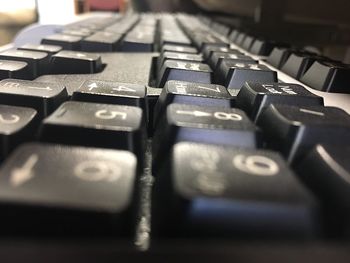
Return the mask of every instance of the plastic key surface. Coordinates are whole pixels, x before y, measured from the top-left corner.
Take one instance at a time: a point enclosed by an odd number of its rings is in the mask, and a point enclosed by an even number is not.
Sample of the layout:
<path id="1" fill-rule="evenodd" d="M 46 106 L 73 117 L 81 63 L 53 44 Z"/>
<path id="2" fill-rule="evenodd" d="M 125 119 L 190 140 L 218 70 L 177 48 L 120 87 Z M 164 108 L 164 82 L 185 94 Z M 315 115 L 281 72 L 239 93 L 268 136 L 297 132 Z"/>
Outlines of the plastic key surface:
<path id="1" fill-rule="evenodd" d="M 7 224 L 0 228 L 0 232 L 21 233 L 32 233 L 36 236 L 42 234 L 51 234 L 68 235 L 72 234 L 87 235 L 94 235 L 100 233 L 107 235 L 126 233 L 127 226 L 131 223 L 129 212 L 133 204 L 133 195 L 136 176 L 137 159 L 131 152 L 95 148 L 71 147 L 56 145 L 46 145 L 35 143 L 24 145 L 17 149 L 6 161 L 1 168 L 0 201 L 2 209 L 2 221 Z M 16 210 L 16 217 L 11 216 Z"/>

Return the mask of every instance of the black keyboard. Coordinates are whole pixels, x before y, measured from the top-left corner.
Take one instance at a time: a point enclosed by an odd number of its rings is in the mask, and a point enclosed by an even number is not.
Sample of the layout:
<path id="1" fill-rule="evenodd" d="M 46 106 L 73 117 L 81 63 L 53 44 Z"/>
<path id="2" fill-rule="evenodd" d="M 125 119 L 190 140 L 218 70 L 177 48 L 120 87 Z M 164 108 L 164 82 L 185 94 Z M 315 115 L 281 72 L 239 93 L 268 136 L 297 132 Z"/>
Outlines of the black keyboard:
<path id="1" fill-rule="evenodd" d="M 39 261 L 45 258 L 61 261 L 138 262 L 146 261 L 172 262 L 198 260 L 206 262 L 276 261 L 349 262 L 350 216 L 350 66 L 340 62 L 270 39 L 263 39 L 214 21 L 206 17 L 181 14 L 128 14 L 123 16 L 106 14 L 87 18 L 63 27 L 52 35 L 36 38 L 0 52 L 0 167 L 1 256 L 6 259 Z"/>

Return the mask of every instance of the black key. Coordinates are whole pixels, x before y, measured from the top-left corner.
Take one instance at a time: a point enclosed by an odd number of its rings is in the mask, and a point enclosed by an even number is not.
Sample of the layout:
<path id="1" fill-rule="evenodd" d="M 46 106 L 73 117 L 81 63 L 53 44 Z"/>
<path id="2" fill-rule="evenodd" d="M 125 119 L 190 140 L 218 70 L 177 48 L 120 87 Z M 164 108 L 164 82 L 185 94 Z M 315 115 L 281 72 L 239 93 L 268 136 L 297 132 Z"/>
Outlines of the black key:
<path id="1" fill-rule="evenodd" d="M 199 63 L 203 62 L 203 58 L 202 55 L 198 54 L 176 53 L 178 52 L 165 52 L 161 54 L 158 59 L 158 70 L 160 70 L 166 60 L 180 60 L 187 63 L 189 62 Z"/>
<path id="2" fill-rule="evenodd" d="M 155 118 L 155 124 L 159 116 L 163 115 L 166 108 L 169 104 L 174 103 L 186 104 L 193 105 L 204 106 L 225 107 L 230 108 L 233 104 L 233 98 L 228 92 L 225 87 L 219 85 L 211 84 L 203 84 L 190 82 L 178 81 L 168 81 L 162 90 L 158 100 L 154 112 Z"/>
<path id="3" fill-rule="evenodd" d="M 49 58 L 48 54 L 44 52 L 29 51 L 25 50 L 9 49 L 11 50 L 7 50 L 0 53 L 0 59 L 9 60 L 22 61 L 27 63 L 31 74 L 34 78 L 45 72 L 44 71 L 45 65 L 47 65 Z"/>
<path id="4" fill-rule="evenodd" d="M 94 148 L 70 147 L 55 145 L 46 145 L 34 143 L 21 146 L 7 159 L 1 169 L 0 197 L 2 209 L 2 220 L 4 224 L 0 231 L 20 234 L 31 233 L 36 236 L 40 234 L 59 234 L 63 235 L 76 234 L 88 236 L 96 234 L 123 234 L 131 230 L 129 214 L 133 205 L 133 196 L 136 173 L 137 161 L 134 155 L 129 152 Z"/>
<path id="5" fill-rule="evenodd" d="M 211 79 L 212 71 L 207 64 L 199 63 L 189 63 L 185 61 L 177 60 L 166 60 L 161 70 L 158 74 L 158 81 L 157 87 L 160 88 L 164 87 L 165 83 L 169 80 L 176 80 L 192 82 L 204 83 L 211 84 Z"/>
<path id="6" fill-rule="evenodd" d="M 297 170 L 302 179 L 309 185 L 318 196 L 321 199 L 328 204 L 332 204 L 338 208 L 346 208 L 349 212 L 350 204 L 350 187 L 349 183 L 350 175 L 350 164 L 349 160 L 350 152 L 350 144 L 340 147 L 335 145 L 325 144 L 318 144 L 310 151 L 299 165 L 298 164 Z"/>
<path id="7" fill-rule="evenodd" d="M 152 52 L 154 47 L 154 32 L 150 32 L 146 31 L 146 32 L 141 31 L 138 31 L 134 32 L 130 32 L 122 41 L 122 45 L 121 49 L 122 51 L 131 52 Z"/>
<path id="8" fill-rule="evenodd" d="M 296 79 L 300 79 L 304 74 L 317 59 L 325 59 L 322 57 L 318 57 L 314 55 L 307 53 L 302 53 L 292 53 L 289 57 L 285 63 L 281 68 L 281 72 L 282 71 L 287 74 Z"/>
<path id="9" fill-rule="evenodd" d="M 159 158 L 165 157 L 158 154 L 164 155 L 175 142 L 184 141 L 188 141 L 204 143 L 217 144 L 254 148 L 261 144 L 259 131 L 249 119 L 244 112 L 238 109 L 233 109 L 221 107 L 206 107 L 193 105 L 177 104 L 170 104 L 167 108 L 165 113 L 160 117 L 153 143 L 154 149 L 154 157 Z"/>
<path id="10" fill-rule="evenodd" d="M 29 107 L 33 108 L 37 110 L 40 117 L 46 116 L 52 112 L 64 101 L 68 99 L 67 91 L 65 87 L 55 83 L 48 83 L 31 81 L 10 79 L 7 79 L 0 81 L 0 103 L 9 105 Z"/>
<path id="11" fill-rule="evenodd" d="M 318 144 L 305 157 L 296 168 L 298 174 L 306 185 L 313 191 L 322 202 L 325 218 L 326 232 L 327 236 L 334 238 L 342 238 L 350 236 L 350 226 L 349 222 L 350 218 L 350 187 L 349 183 L 350 173 L 349 159 L 350 153 L 350 145 L 342 145 Z"/>
<path id="12" fill-rule="evenodd" d="M 145 101 L 146 93 L 146 87 L 142 85 L 125 83 L 121 83 L 109 81 L 93 80 L 87 80 L 73 93 L 72 98 L 73 100 L 80 101 L 100 103 L 125 105 L 141 107 L 142 109 L 146 110 L 146 105 Z"/>
<path id="13" fill-rule="evenodd" d="M 81 41 L 81 50 L 83 51 L 98 52 L 110 52 L 118 50 L 119 46 L 119 42 L 121 39 L 123 35 L 109 32 L 98 32 Z"/>
<path id="14" fill-rule="evenodd" d="M 46 37 L 42 39 L 41 43 L 43 44 L 56 45 L 61 46 L 63 49 L 68 50 L 79 50 L 80 48 L 80 42 L 82 39 L 82 37 L 78 36 L 69 35 L 61 34 L 55 34 Z"/>
<path id="15" fill-rule="evenodd" d="M 247 63 L 237 63 L 233 61 L 228 61 L 230 60 L 225 61 L 223 60 L 218 70 L 218 76 L 224 76 L 224 81 L 222 84 L 229 89 L 240 89 L 245 82 L 269 83 L 278 82 L 277 76 L 277 72 L 270 69 L 264 65 L 255 64 Z"/>
<path id="16" fill-rule="evenodd" d="M 272 51 L 268 58 L 267 57 L 267 62 L 271 65 L 278 69 L 281 69 L 282 67 L 288 59 L 291 54 L 292 54 L 293 50 L 284 48 L 276 47 L 272 50 Z"/>
<path id="17" fill-rule="evenodd" d="M 33 44 L 26 44 L 18 48 L 18 50 L 26 50 L 33 51 L 44 52 L 50 55 L 49 56 L 50 58 L 53 54 L 57 53 L 62 50 L 62 48 L 61 46 L 53 45 Z"/>
<path id="18" fill-rule="evenodd" d="M 203 53 L 203 57 L 209 62 L 214 52 L 216 53 L 217 52 L 227 53 L 227 52 L 231 54 L 239 55 L 243 55 L 243 53 L 236 49 L 232 49 L 227 47 L 213 46 L 208 46 L 201 52 Z"/>
<path id="19" fill-rule="evenodd" d="M 276 43 L 271 41 L 268 41 L 260 39 L 256 39 L 249 50 L 252 54 L 263 56 L 269 56 L 275 47 L 276 45 Z"/>
<path id="20" fill-rule="evenodd" d="M 251 48 L 255 41 L 255 38 L 252 36 L 246 36 L 242 44 L 242 48 L 248 51 L 250 51 Z"/>
<path id="21" fill-rule="evenodd" d="M 195 34 L 194 33 L 193 38 L 194 43 L 201 52 L 210 46 L 223 47 L 229 47 L 229 44 L 225 42 L 213 35 L 208 32 L 204 33 L 206 34 L 202 33 Z"/>
<path id="22" fill-rule="evenodd" d="M 28 65 L 28 63 L 21 61 L 4 60 L 0 60 L 0 80 L 8 78 L 23 79 L 33 79 L 34 77 Z"/>
<path id="23" fill-rule="evenodd" d="M 197 54 L 198 52 L 196 48 L 188 46 L 189 47 L 185 46 L 175 45 L 166 44 L 161 47 L 161 51 L 164 52 L 170 51 L 171 52 L 187 53 L 190 54 Z"/>
<path id="24" fill-rule="evenodd" d="M 51 61 L 51 69 L 52 73 L 61 74 L 74 74 L 95 73 L 101 71 L 102 65 L 101 56 L 97 54 L 83 52 L 69 51 L 62 51 L 52 56 Z"/>
<path id="25" fill-rule="evenodd" d="M 229 52 L 213 52 L 209 60 L 208 61 L 209 64 L 214 70 L 217 69 L 222 62 L 223 59 L 231 59 L 236 61 L 234 62 L 251 63 L 257 63 L 257 61 L 252 58 L 248 56 Z"/>
<path id="26" fill-rule="evenodd" d="M 12 150 L 19 144 L 28 140 L 34 139 L 35 130 L 38 124 L 38 120 L 37 111 L 33 109 L 29 108 L 10 106 L 4 105 L 0 105 L 0 159 L 2 160 Z"/>
<path id="27" fill-rule="evenodd" d="M 61 33 L 61 34 L 68 35 L 83 37 L 87 37 L 91 35 L 93 32 L 93 31 L 86 28 L 76 28 L 74 29 L 64 29 Z"/>
<path id="28" fill-rule="evenodd" d="M 228 38 L 230 41 L 235 43 L 235 42 L 237 38 L 240 33 L 238 30 L 234 29 L 235 30 L 232 30 L 228 37 Z"/>
<path id="29" fill-rule="evenodd" d="M 43 141 L 58 143 L 89 146 L 130 150 L 141 155 L 143 143 L 145 124 L 142 110 L 138 107 L 104 104 L 89 103 L 70 101 L 64 103 L 52 114 L 44 120 L 41 129 L 41 134 L 40 136 Z"/>
<path id="30" fill-rule="evenodd" d="M 307 90 L 303 86 L 295 84 L 281 83 L 268 83 L 264 84 L 258 83 L 245 83 L 238 93 L 236 100 L 236 106 L 246 112 L 248 116 L 250 116 L 252 120 L 256 120 L 261 112 L 272 103 L 277 104 L 283 104 L 299 106 L 323 106 L 323 98 L 315 95 Z"/>
<path id="31" fill-rule="evenodd" d="M 350 93 L 350 89 L 348 86 L 350 82 L 350 66 L 345 64 L 322 61 L 315 61 L 306 73 L 301 77 L 300 81 L 313 88 L 319 90 L 329 92 L 333 92 Z"/>
<path id="32" fill-rule="evenodd" d="M 190 235 L 203 237 L 222 236 L 238 239 L 254 239 L 258 238 L 267 239 L 309 238 L 317 234 L 319 223 L 317 202 L 312 195 L 299 181 L 280 156 L 274 152 L 253 150 L 241 148 L 217 146 L 184 142 L 175 145 L 169 161 L 158 174 L 153 193 L 153 229 L 160 235 L 186 236 Z"/>
<path id="33" fill-rule="evenodd" d="M 350 116 L 345 112 L 337 108 L 317 106 L 306 106 L 301 107 L 282 105 L 271 105 L 257 118 L 257 124 L 264 130 L 269 146 L 282 152 L 287 157 L 289 162 L 297 163 L 312 147 L 318 143 L 326 143 L 346 145 L 350 145 Z"/>
<path id="34" fill-rule="evenodd" d="M 247 36 L 247 34 L 243 32 L 240 32 L 236 38 L 237 39 L 233 42 L 237 45 L 240 46 L 242 45 L 244 41 Z"/>

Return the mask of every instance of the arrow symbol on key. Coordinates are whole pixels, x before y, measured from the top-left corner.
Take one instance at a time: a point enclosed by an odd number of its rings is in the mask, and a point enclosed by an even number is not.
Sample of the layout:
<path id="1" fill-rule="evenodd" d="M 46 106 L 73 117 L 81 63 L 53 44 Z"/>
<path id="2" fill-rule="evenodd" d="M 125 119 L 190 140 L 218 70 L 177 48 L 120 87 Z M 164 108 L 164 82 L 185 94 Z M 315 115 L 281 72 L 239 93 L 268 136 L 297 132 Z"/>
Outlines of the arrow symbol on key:
<path id="1" fill-rule="evenodd" d="M 38 160 L 38 155 L 36 154 L 32 154 L 23 165 L 22 167 L 13 169 L 11 173 L 10 182 L 11 186 L 17 187 L 23 184 L 31 179 L 34 175 L 32 170 Z"/>
<path id="2" fill-rule="evenodd" d="M 193 111 L 189 111 L 177 110 L 176 112 L 177 114 L 188 115 L 192 115 L 196 117 L 203 117 L 210 116 L 213 114 L 205 112 L 201 111 L 196 111 L 198 110 Z"/>
<path id="3" fill-rule="evenodd" d="M 89 89 L 90 90 L 91 90 L 98 87 L 96 83 L 95 82 L 88 85 Z"/>

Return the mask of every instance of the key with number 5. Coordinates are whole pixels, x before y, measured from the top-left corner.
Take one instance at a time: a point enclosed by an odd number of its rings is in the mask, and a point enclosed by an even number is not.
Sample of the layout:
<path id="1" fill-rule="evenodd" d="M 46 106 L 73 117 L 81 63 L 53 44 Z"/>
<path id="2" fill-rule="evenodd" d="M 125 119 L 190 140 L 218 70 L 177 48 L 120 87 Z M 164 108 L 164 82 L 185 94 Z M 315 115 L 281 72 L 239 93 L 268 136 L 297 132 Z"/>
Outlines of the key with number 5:
<path id="1" fill-rule="evenodd" d="M 79 102 L 70 101 L 63 104 L 51 115 L 44 120 L 41 128 L 40 137 L 44 141 L 67 144 L 100 147 L 130 150 L 140 155 L 143 149 L 142 145 L 145 127 L 144 120 L 144 116 L 141 109 L 138 107 L 115 105 Z"/>
<path id="2" fill-rule="evenodd" d="M 36 143 L 31 143 L 18 147 L 1 167 L 0 188 L 0 204 L 2 211 L 2 220 L 4 227 L 0 227 L 0 232 L 7 232 L 21 234 L 25 233 L 44 234 L 59 233 L 65 235 L 73 234 L 92 235 L 101 233 L 106 234 L 121 234 L 126 232 L 131 221 L 129 213 L 133 205 L 133 197 L 137 167 L 137 161 L 135 155 L 130 152 L 117 150 L 56 145 L 48 145 Z"/>
<path id="3" fill-rule="evenodd" d="M 307 238 L 317 233 L 318 229 L 318 204 L 314 197 L 300 182 L 286 164 L 282 157 L 275 152 L 259 150 L 181 142 L 174 146 L 170 158 L 164 163 L 158 174 L 153 193 L 153 229 L 158 235 L 167 236 L 225 236 L 238 239 L 261 238 L 265 239 L 278 238 Z"/>

